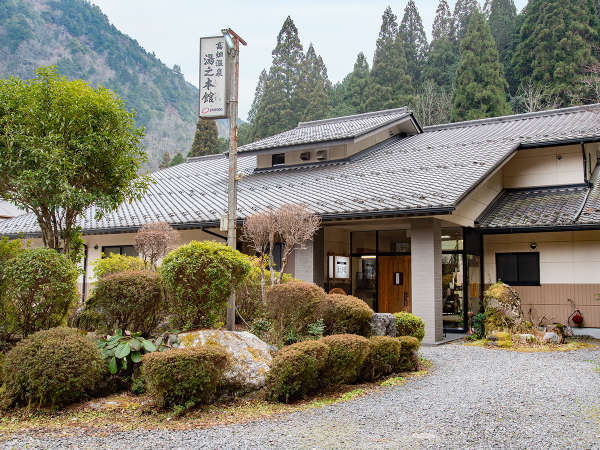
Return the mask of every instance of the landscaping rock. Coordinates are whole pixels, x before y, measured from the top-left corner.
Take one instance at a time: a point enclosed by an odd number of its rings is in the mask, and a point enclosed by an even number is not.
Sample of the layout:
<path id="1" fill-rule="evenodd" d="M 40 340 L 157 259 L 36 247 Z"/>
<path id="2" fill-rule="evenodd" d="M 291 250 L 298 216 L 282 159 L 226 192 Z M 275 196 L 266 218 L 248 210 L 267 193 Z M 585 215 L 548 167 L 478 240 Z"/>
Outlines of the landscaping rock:
<path id="1" fill-rule="evenodd" d="M 521 343 L 533 343 L 537 340 L 533 334 L 515 334 L 513 337 L 514 340 Z"/>
<path id="2" fill-rule="evenodd" d="M 375 313 L 371 320 L 371 334 L 374 336 L 387 336 L 396 337 L 396 323 L 393 314 L 389 313 Z"/>
<path id="3" fill-rule="evenodd" d="M 269 345 L 254 335 L 248 332 L 243 332 L 220 330 L 199 330 L 179 334 L 180 347 L 194 347 L 209 344 L 217 345 L 225 349 L 230 356 L 231 366 L 224 374 L 224 388 L 230 392 L 243 393 L 259 389 L 264 386 L 266 375 L 269 371 L 272 360 Z"/>
<path id="4" fill-rule="evenodd" d="M 557 333 L 553 332 L 546 332 L 541 340 L 545 343 L 550 343 L 559 344 L 561 341 L 561 339 Z"/>
<path id="5" fill-rule="evenodd" d="M 486 312 L 486 331 L 489 332 L 498 329 L 507 329 L 513 331 L 523 330 L 528 328 L 524 319 L 519 295 L 515 289 L 501 282 L 494 284 L 484 292 L 484 301 Z"/>

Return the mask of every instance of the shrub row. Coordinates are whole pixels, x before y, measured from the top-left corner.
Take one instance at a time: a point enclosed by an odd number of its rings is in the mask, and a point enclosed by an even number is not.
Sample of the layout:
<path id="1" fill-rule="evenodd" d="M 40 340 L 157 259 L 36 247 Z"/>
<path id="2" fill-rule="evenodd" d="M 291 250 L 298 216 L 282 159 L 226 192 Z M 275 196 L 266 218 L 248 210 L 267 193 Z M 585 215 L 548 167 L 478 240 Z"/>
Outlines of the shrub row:
<path id="1" fill-rule="evenodd" d="M 278 352 L 274 359 L 267 377 L 267 398 L 274 401 L 288 402 L 299 399 L 328 386 L 345 383 L 353 383 L 359 380 L 371 381 L 392 373 L 416 370 L 418 363 L 416 352 L 420 344 L 416 338 L 409 336 L 397 338 L 379 336 L 368 339 L 358 335 L 344 334 L 328 336 L 315 341 L 305 341 L 285 347 Z"/>

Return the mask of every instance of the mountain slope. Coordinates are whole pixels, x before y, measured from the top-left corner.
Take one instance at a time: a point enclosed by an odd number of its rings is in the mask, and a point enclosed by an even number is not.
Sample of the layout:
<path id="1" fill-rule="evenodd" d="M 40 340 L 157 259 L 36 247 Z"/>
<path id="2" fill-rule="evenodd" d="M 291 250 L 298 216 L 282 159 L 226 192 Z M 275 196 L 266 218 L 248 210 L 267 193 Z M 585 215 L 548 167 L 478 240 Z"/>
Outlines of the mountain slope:
<path id="1" fill-rule="evenodd" d="M 22 78 L 32 77 L 36 68 L 43 65 L 57 65 L 60 72 L 69 78 L 81 78 L 95 85 L 102 85 L 115 91 L 125 100 L 128 108 L 136 110 L 136 123 L 146 128 L 145 148 L 149 155 L 149 168 L 155 168 L 163 153 L 168 152 L 172 155 L 178 152 L 187 154 L 193 139 L 197 117 L 197 88 L 186 82 L 177 67 L 171 69 L 166 66 L 152 53 L 148 53 L 137 42 L 115 28 L 99 8 L 85 0 L 0 0 L 0 77 L 15 76 Z M 219 124 L 222 131 L 225 124 Z"/>

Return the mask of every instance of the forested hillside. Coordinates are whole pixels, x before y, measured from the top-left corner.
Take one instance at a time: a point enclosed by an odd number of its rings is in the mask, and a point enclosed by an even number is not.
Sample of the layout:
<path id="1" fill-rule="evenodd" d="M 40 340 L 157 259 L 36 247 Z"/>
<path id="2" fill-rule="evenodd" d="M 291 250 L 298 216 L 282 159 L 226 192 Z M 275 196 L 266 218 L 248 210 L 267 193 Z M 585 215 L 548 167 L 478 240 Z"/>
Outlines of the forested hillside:
<path id="1" fill-rule="evenodd" d="M 299 121 L 359 113 L 409 105 L 423 125 L 481 118 L 582 104 L 600 102 L 600 0 L 533 0 L 518 14 L 513 0 L 487 0 L 481 5 L 475 0 L 456 0 L 453 11 L 446 0 L 439 0 L 431 35 L 433 41 L 428 42 L 419 12 L 413 0 L 404 0 L 405 7 L 400 20 L 389 6 L 384 12 L 373 60 L 369 62 L 362 52 L 358 54 L 352 71 L 340 82 L 333 85 L 328 78 L 325 63 L 312 45 L 304 53 L 294 21 L 288 16 L 278 36 L 271 67 L 261 72 L 249 118 L 250 122 L 240 129 L 240 140 L 248 142 L 294 127 Z"/>
<path id="2" fill-rule="evenodd" d="M 153 53 L 148 53 L 135 41 L 112 26 L 99 8 L 84 0 L 0 0 L 0 77 L 15 76 L 23 78 L 32 77 L 36 68 L 43 65 L 57 65 L 60 72 L 69 78 L 81 78 L 95 85 L 100 84 L 115 91 L 126 101 L 127 107 L 136 111 L 136 122 L 146 128 L 145 149 L 149 154 L 150 168 L 155 168 L 166 152 L 172 156 L 179 152 L 186 154 L 191 146 L 196 126 L 197 112 L 197 88 L 185 81 L 177 66 L 168 69 Z"/>

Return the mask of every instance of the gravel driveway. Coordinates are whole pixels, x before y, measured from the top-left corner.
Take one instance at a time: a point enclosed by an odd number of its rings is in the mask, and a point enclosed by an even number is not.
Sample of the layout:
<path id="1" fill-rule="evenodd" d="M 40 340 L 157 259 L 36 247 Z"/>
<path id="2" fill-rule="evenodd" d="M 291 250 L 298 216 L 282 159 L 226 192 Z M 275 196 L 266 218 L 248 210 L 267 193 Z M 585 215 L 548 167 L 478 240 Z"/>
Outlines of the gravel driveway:
<path id="1" fill-rule="evenodd" d="M 391 387 L 349 402 L 291 414 L 277 419 L 191 431 L 165 431 L 117 433 L 102 437 L 80 436 L 66 438 L 21 436 L 1 444 L 6 448 L 40 447 L 177 448 L 284 448 L 447 447 L 458 448 L 481 447 L 556 448 L 600 448 L 600 374 L 595 369 L 600 358 L 600 350 L 583 350 L 561 353 L 520 353 L 452 344 L 439 347 L 422 349 L 422 354 L 433 361 L 434 367 L 428 376 L 412 380 L 404 386 Z"/>

